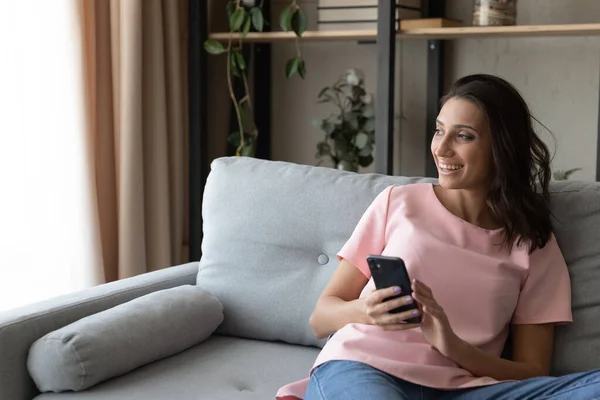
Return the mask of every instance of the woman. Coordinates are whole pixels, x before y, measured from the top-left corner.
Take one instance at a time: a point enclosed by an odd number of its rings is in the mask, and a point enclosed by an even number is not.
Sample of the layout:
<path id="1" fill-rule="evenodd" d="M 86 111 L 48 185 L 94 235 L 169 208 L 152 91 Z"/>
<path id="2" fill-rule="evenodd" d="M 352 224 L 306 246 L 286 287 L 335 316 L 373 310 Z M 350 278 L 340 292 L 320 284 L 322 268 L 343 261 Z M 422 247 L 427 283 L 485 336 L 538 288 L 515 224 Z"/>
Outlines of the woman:
<path id="1" fill-rule="evenodd" d="M 572 322 L 569 275 L 565 261 L 552 233 L 548 197 L 548 186 L 550 178 L 550 152 L 534 131 L 528 107 L 516 89 L 506 81 L 490 75 L 473 75 L 457 80 L 443 100 L 431 149 L 439 174 L 439 184 L 417 184 L 387 188 L 377 196 L 360 220 L 351 237 L 338 254 L 340 263 L 317 302 L 310 323 L 317 337 L 324 338 L 333 334 L 317 358 L 309 379 L 291 384 L 279 390 L 278 399 L 332 400 L 373 399 L 585 399 L 600 398 L 600 373 L 593 371 L 556 378 L 549 377 L 555 325 Z M 402 257 L 412 278 L 413 294 L 385 302 L 381 300 L 396 294 L 397 287 L 375 290 L 366 261 L 369 253 Z M 413 317 L 411 312 L 392 314 L 387 311 L 414 301 L 418 304 L 423 319 L 419 326 L 404 321 Z M 512 334 L 511 359 L 500 358 L 510 329 Z"/>

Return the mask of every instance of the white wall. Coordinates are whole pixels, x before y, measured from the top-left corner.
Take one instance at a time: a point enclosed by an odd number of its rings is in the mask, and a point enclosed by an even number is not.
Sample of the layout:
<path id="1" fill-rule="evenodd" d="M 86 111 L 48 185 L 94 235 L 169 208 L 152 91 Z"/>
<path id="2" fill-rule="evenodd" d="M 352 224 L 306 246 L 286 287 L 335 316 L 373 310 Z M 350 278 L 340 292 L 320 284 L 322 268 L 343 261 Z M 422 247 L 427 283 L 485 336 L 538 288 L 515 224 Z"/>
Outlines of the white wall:
<path id="1" fill-rule="evenodd" d="M 551 130 L 556 140 L 542 130 L 541 135 L 556 153 L 553 167 L 557 169 L 580 167 L 584 169 L 571 178 L 595 180 L 598 113 L 598 93 L 600 70 L 600 37 L 555 38 L 465 39 L 446 42 L 446 85 L 462 75 L 478 72 L 497 74 L 515 84 L 528 102 L 535 116 Z M 322 87 L 331 83 L 348 68 L 356 67 L 365 70 L 367 88 L 374 93 L 377 81 L 376 48 L 374 44 L 358 44 L 354 42 L 304 43 L 302 49 L 307 65 L 307 80 L 286 80 L 283 72 L 286 60 L 295 51 L 291 42 L 273 44 L 273 159 L 315 165 L 315 145 L 323 134 L 311 126 L 312 118 L 326 115 L 330 111 L 315 103 L 316 95 Z M 398 80 L 399 96 L 396 102 L 401 129 L 397 133 L 402 136 L 395 174 L 424 175 L 425 136 L 426 40 L 407 40 L 398 44 Z M 538 24 L 600 22 L 600 0 L 520 0 L 518 7 L 517 24 Z M 448 0 L 447 6 L 448 17 L 462 19 L 466 25 L 471 25 L 472 0 Z M 316 0 L 299 0 L 311 23 L 310 29 L 316 29 Z M 272 24 L 278 26 L 278 12 L 283 4 L 289 4 L 288 0 L 274 0 Z M 362 171 L 372 172 L 372 166 Z"/>

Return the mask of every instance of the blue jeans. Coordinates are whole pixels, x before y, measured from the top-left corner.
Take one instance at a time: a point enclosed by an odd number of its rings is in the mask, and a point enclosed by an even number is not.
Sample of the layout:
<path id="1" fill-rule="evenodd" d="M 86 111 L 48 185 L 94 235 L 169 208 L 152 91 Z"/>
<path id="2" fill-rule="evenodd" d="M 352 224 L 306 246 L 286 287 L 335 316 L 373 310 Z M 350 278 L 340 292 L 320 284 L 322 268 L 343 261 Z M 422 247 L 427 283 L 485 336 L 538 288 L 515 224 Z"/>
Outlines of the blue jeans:
<path id="1" fill-rule="evenodd" d="M 473 388 L 453 390 L 443 390 L 426 387 L 408 382 L 385 373 L 366 364 L 353 361 L 336 361 L 327 362 L 318 367 L 311 376 L 304 400 L 414 400 L 515 400 L 537 400 L 550 399 L 589 400 L 600 399 L 600 370 L 596 370 L 557 377 L 539 377 L 516 382 L 508 382 Z"/>

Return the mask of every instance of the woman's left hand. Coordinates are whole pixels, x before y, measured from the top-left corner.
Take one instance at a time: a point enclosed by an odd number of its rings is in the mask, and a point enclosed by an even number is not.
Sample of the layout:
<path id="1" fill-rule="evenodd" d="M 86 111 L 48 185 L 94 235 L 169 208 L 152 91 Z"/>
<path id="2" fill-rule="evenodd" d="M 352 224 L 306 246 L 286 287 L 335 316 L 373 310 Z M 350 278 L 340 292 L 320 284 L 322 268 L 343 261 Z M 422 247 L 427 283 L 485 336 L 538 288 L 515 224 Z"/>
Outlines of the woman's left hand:
<path id="1" fill-rule="evenodd" d="M 443 309 L 436 301 L 430 288 L 423 283 L 415 279 L 412 283 L 413 297 L 419 305 L 420 310 L 422 314 L 422 318 L 421 329 L 425 337 L 431 345 L 443 354 L 447 355 L 458 338 L 452 329 L 446 314 Z"/>

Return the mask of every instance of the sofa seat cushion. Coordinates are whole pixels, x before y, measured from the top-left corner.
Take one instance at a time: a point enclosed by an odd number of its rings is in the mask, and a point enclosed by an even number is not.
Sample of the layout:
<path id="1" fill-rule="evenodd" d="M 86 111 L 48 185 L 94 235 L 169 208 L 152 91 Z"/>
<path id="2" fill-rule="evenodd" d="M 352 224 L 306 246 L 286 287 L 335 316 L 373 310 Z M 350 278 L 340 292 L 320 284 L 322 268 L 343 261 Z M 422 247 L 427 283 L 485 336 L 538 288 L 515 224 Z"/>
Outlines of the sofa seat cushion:
<path id="1" fill-rule="evenodd" d="M 126 375 L 108 380 L 82 392 L 44 393 L 38 396 L 34 400 L 154 400 L 174 399 L 181 400 L 262 400 L 274 398 L 277 391 L 283 385 L 306 377 L 319 351 L 317 348 L 215 335 L 206 341 L 183 352 L 137 369 Z"/>

